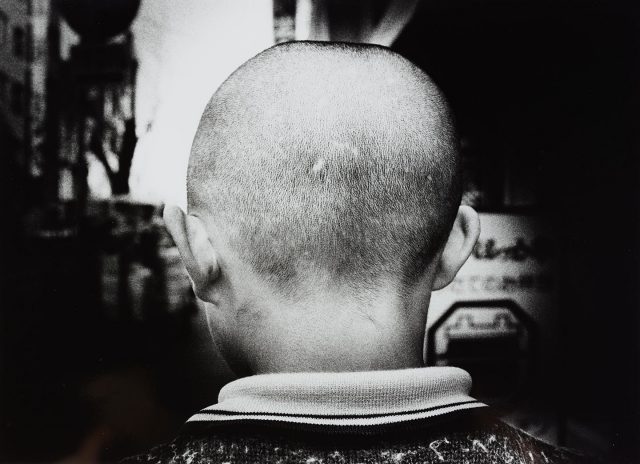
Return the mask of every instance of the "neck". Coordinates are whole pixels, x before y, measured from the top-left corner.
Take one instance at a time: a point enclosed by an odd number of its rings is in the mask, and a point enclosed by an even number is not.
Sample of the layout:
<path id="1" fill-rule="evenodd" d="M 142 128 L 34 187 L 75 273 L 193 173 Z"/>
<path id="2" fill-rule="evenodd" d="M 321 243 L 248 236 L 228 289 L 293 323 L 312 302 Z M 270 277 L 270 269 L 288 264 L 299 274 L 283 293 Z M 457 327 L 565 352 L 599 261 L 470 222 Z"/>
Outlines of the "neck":
<path id="1" fill-rule="evenodd" d="M 291 372 L 347 372 L 389 370 L 422 367 L 422 349 L 414 349 L 421 345 L 417 343 L 413 346 L 400 349 L 383 344 L 367 341 L 361 343 L 350 337 L 345 342 L 346 350 L 336 350 L 332 346 L 330 352 L 322 347 L 313 346 L 308 348 L 297 345 L 290 350 L 271 351 L 269 356 L 262 356 L 254 360 L 251 371 L 257 374 Z M 288 345 L 283 343 L 282 348 Z"/>
<path id="2" fill-rule="evenodd" d="M 243 350 L 246 354 L 251 371 L 255 373 L 300 372 L 326 372 L 388 370 L 419 367 L 423 366 L 423 345 L 428 299 L 414 298 L 414 302 L 400 299 L 393 291 L 381 291 L 379 297 L 365 300 L 333 294 L 326 294 L 294 304 L 279 304 L 267 308 L 263 307 L 251 315 L 247 322 L 253 329 L 243 331 L 248 335 L 243 341 Z"/>

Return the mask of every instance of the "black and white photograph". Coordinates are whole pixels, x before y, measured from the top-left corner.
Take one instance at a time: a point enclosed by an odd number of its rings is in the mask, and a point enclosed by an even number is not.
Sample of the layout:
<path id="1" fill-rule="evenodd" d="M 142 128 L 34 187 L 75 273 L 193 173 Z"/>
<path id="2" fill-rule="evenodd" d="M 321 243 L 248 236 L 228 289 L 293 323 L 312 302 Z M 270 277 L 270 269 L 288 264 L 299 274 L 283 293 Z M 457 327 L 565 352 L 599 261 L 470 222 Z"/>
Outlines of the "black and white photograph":
<path id="1" fill-rule="evenodd" d="M 0 463 L 113 464 L 352 464 L 640 464 L 640 2 L 629 0 L 0 0 Z"/>

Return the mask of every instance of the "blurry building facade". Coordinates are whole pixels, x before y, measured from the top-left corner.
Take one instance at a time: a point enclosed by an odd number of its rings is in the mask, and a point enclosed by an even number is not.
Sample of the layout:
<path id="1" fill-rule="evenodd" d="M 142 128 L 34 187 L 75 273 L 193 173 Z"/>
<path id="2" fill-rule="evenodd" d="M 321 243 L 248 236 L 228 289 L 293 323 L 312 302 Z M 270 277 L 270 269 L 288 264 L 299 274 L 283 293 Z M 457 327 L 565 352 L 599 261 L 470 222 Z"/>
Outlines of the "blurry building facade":
<path id="1" fill-rule="evenodd" d="M 0 0 L 0 110 L 6 138 L 15 142 L 14 149 L 3 155 L 14 157 L 17 165 L 26 173 L 32 177 L 39 177 L 43 174 L 42 169 L 44 142 L 46 103 L 46 82 L 48 59 L 48 42 L 47 38 L 50 13 L 50 0 Z"/>

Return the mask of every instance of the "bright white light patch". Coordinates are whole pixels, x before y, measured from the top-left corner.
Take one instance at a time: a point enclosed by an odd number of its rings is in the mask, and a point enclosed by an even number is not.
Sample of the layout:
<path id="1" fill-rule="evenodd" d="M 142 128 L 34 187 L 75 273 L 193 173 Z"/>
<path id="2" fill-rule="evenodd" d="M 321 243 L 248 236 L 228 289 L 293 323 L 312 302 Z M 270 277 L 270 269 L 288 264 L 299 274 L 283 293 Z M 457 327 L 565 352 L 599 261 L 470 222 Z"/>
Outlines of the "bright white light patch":
<path id="1" fill-rule="evenodd" d="M 172 0 L 143 1 L 133 28 L 139 65 L 136 94 L 136 113 L 139 141 L 134 158 L 130 183 L 133 197 L 140 200 L 186 205 L 186 191 L 185 180 L 189 151 L 202 112 L 209 98 L 219 85 L 243 62 L 273 44 L 273 11 L 271 2 L 256 2 L 252 0 L 183 0 L 176 2 Z"/>

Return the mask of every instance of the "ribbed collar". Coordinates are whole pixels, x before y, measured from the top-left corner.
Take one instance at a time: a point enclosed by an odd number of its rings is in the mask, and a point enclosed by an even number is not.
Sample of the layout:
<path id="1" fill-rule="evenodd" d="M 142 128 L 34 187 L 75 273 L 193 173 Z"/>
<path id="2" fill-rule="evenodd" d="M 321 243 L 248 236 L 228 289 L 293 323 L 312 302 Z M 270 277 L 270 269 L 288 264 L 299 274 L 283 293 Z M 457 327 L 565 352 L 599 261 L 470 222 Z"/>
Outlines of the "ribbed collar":
<path id="1" fill-rule="evenodd" d="M 301 424 L 344 426 L 361 426 L 389 424 L 438 416 L 461 410 L 487 406 L 469 396 L 471 385 L 471 376 L 462 369 L 451 367 L 432 367 L 426 368 L 380 371 L 328 373 L 284 373 L 259 375 L 243 378 L 230 383 L 220 391 L 218 403 L 202 410 L 190 418 L 187 423 L 249 420 L 289 422 Z"/>

